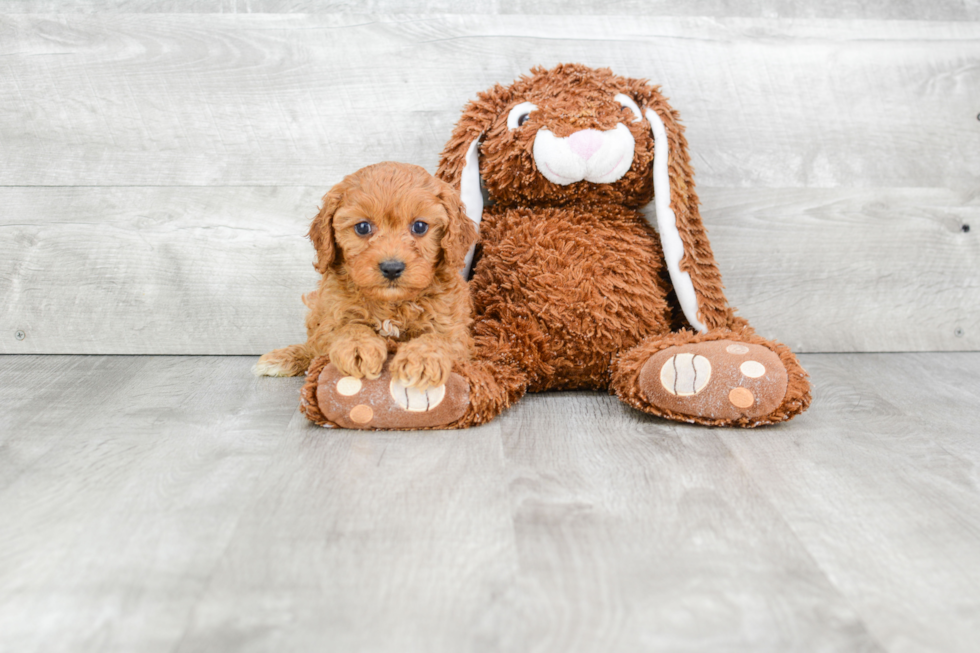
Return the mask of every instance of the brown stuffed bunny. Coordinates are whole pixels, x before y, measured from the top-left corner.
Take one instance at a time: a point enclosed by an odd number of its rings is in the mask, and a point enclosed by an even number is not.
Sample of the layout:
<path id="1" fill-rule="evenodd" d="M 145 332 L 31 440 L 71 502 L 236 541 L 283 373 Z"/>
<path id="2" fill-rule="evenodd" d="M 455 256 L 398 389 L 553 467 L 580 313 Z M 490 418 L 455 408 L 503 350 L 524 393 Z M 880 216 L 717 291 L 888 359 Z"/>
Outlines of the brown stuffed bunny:
<path id="1" fill-rule="evenodd" d="M 317 423 L 352 426 L 348 413 L 363 401 L 388 416 L 383 428 L 400 428 L 391 415 L 406 411 L 405 427 L 460 428 L 487 422 L 527 393 L 555 389 L 606 389 L 638 410 L 676 420 L 711 425 L 757 426 L 785 421 L 805 410 L 811 400 L 806 373 L 786 346 L 760 337 L 727 304 L 721 280 L 700 216 L 686 141 L 677 115 L 657 88 L 642 80 L 620 77 L 607 70 L 566 63 L 549 70 L 538 68 L 509 86 L 494 86 L 466 106 L 441 159 L 437 176 L 459 189 L 468 217 L 480 225 L 480 245 L 471 253 L 475 351 L 472 360 L 457 362 L 452 382 L 438 388 L 422 388 L 413 406 L 384 375 L 364 397 L 338 397 L 335 389 L 343 379 L 326 361 L 314 362 L 303 391 L 303 411 Z M 456 405 L 468 402 L 463 416 L 446 423 L 432 408 L 448 398 Z M 638 210 L 652 199 L 656 202 L 656 231 Z M 486 209 L 481 185 L 490 199 Z M 360 428 L 382 427 L 365 422 Z"/>

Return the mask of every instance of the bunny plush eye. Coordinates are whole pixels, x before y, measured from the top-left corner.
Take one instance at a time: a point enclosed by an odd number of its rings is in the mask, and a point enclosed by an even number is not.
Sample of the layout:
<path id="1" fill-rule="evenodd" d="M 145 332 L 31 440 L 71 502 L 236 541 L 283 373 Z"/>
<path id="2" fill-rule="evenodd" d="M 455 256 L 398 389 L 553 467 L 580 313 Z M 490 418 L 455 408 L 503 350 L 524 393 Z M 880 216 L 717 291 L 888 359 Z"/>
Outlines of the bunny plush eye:
<path id="1" fill-rule="evenodd" d="M 632 121 L 635 122 L 639 121 L 643 118 L 641 112 L 635 101 L 627 95 L 621 93 L 616 95 L 614 99 L 619 102 L 622 107 L 630 110 L 634 117 Z"/>
<path id="2" fill-rule="evenodd" d="M 530 112 L 537 110 L 537 106 L 529 102 L 523 102 L 513 108 L 508 115 L 507 125 L 510 130 L 516 129 L 526 123 L 530 116 Z"/>

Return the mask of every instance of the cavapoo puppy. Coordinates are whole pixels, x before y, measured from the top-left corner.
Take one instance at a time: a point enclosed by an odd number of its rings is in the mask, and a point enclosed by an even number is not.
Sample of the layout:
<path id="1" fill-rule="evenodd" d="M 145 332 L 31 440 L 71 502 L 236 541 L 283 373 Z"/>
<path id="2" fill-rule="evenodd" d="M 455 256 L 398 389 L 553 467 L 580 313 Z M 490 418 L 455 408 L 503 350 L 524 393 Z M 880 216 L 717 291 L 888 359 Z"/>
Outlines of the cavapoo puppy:
<path id="1" fill-rule="evenodd" d="M 470 331 L 472 305 L 466 282 L 461 273 L 466 255 L 477 236 L 474 224 L 465 216 L 458 192 L 417 165 L 387 162 L 366 167 L 346 177 L 324 196 L 322 209 L 313 221 L 308 234 L 316 250 L 315 268 L 323 275 L 316 290 L 302 298 L 310 310 L 306 320 L 308 341 L 272 351 L 262 356 L 253 370 L 259 375 L 292 376 L 304 374 L 314 358 L 325 355 L 342 374 L 359 379 L 378 379 L 389 353 L 394 353 L 388 371 L 405 386 L 423 389 L 445 384 L 455 362 L 469 359 L 472 346 Z"/>

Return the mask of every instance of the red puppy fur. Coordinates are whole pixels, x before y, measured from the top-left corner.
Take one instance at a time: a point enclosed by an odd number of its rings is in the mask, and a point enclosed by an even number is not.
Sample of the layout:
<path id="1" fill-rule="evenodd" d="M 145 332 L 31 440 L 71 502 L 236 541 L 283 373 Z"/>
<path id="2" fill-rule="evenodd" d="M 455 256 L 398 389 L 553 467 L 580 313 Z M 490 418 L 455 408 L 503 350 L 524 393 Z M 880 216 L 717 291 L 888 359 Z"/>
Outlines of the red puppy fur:
<path id="1" fill-rule="evenodd" d="M 378 379 L 389 352 L 396 352 L 390 364 L 391 375 L 407 386 L 423 388 L 445 384 L 455 363 L 469 360 L 473 342 L 470 333 L 472 306 L 467 284 L 460 273 L 466 254 L 478 235 L 472 222 L 464 215 L 458 192 L 415 165 L 388 162 L 369 166 L 346 177 L 323 197 L 323 206 L 308 231 L 316 251 L 315 267 L 322 275 L 318 289 L 302 298 L 310 309 L 306 322 L 308 341 L 264 354 L 253 369 L 257 375 L 294 376 L 305 374 L 313 358 L 325 355 L 342 374 L 358 378 Z"/>

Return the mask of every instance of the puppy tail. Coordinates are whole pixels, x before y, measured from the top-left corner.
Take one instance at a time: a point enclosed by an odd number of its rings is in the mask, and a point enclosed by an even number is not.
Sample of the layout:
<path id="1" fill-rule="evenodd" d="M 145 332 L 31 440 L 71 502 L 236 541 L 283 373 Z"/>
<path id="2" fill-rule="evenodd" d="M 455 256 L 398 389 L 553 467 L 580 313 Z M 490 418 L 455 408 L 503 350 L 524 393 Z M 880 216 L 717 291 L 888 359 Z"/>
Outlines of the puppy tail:
<path id="1" fill-rule="evenodd" d="M 310 357 L 304 345 L 294 345 L 280 349 L 274 350 L 263 355 L 251 370 L 255 376 L 272 376 L 276 377 L 297 376 L 304 374 L 310 363 Z"/>

